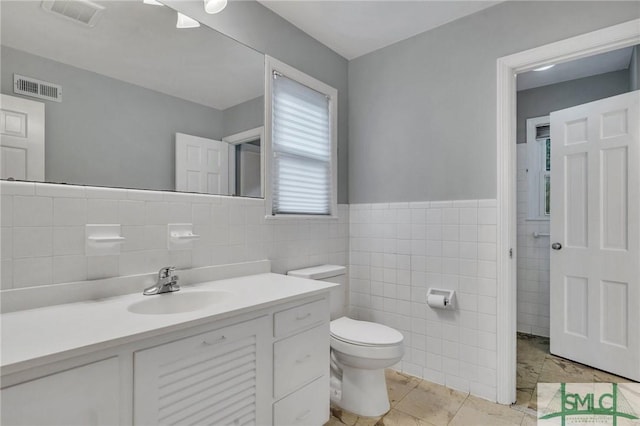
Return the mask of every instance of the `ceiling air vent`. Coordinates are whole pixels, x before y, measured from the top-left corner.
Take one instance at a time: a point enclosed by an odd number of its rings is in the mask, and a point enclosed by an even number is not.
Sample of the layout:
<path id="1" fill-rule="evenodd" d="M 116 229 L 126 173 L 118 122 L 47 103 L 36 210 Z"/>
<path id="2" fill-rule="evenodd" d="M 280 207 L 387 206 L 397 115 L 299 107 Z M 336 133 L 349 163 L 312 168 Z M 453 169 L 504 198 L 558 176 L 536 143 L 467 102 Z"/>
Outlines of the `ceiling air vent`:
<path id="1" fill-rule="evenodd" d="M 87 0 L 43 0 L 41 5 L 43 9 L 50 12 L 83 25 L 91 27 L 95 26 L 98 18 L 104 9 L 104 7 L 102 6 Z"/>
<path id="2" fill-rule="evenodd" d="M 47 82 L 15 74 L 14 75 L 14 93 L 36 98 L 58 102 L 62 102 L 62 86 Z"/>

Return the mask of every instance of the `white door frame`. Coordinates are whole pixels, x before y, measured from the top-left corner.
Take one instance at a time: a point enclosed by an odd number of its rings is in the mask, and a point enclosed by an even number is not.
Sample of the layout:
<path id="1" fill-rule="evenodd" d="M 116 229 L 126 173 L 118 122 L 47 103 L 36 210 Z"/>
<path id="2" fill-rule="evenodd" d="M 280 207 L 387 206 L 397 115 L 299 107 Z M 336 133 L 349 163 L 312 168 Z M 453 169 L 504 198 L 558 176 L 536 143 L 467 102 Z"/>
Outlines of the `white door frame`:
<path id="1" fill-rule="evenodd" d="M 264 140 L 264 126 L 260 126 L 255 128 L 244 131 L 224 137 L 221 141 L 228 143 L 233 146 L 259 139 L 260 141 L 260 168 L 261 190 L 261 197 L 265 196 L 264 186 L 265 184 L 265 177 L 264 173 L 265 169 Z M 235 149 L 229 149 L 229 186 L 235 190 L 236 181 L 235 180 Z"/>
<path id="2" fill-rule="evenodd" d="M 497 365 L 506 367 L 497 369 L 497 403 L 510 404 L 516 401 L 516 298 L 517 294 L 516 279 L 516 169 L 516 82 L 515 75 L 546 65 L 564 62 L 617 49 L 640 44 L 640 18 L 627 22 L 500 58 L 497 61 L 497 207 L 498 211 L 497 246 Z M 513 248 L 513 258 L 509 258 L 509 252 Z"/>

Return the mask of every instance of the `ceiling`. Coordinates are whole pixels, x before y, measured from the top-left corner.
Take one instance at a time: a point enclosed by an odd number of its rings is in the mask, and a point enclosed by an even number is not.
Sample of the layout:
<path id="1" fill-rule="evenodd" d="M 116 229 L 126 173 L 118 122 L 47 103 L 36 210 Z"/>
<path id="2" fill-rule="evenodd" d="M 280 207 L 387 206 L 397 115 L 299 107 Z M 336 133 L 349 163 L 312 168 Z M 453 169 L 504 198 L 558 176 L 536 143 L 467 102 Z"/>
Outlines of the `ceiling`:
<path id="1" fill-rule="evenodd" d="M 633 47 L 628 47 L 563 63 L 557 64 L 552 68 L 542 71 L 531 71 L 517 75 L 517 90 L 520 91 L 548 85 L 615 71 L 628 69 L 632 54 Z"/>
<path id="2" fill-rule="evenodd" d="M 105 9 L 94 27 L 88 27 L 42 9 L 39 1 L 13 1 L 1 0 L 1 40 L 3 45 L 163 93 L 222 110 L 263 95 L 264 63 L 263 55 L 205 26 L 193 29 L 176 29 L 176 12 L 167 7 L 145 5 L 141 1 L 98 1 Z M 44 72 L 42 76 L 27 76 L 48 81 Z M 197 2 L 202 8 L 202 0 L 188 0 Z"/>
<path id="3" fill-rule="evenodd" d="M 435 1 L 429 0 L 415 1 L 374 1 L 360 0 L 352 1 L 306 0 L 289 1 L 273 0 L 257 0 L 263 5 L 271 10 L 347 59 L 352 59 L 479 11 L 499 3 L 500 1 Z"/>

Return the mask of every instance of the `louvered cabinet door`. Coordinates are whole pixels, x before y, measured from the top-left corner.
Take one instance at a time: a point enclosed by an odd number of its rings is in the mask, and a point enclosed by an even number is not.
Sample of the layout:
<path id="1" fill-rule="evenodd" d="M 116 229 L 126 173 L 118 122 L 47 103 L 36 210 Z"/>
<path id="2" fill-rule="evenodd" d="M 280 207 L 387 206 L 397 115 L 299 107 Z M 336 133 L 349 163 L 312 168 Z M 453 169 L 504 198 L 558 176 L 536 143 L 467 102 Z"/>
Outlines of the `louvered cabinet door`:
<path id="1" fill-rule="evenodd" d="M 271 418 L 270 395 L 270 323 L 267 316 L 204 333 L 134 353 L 134 425 L 263 425 L 269 423 Z"/>

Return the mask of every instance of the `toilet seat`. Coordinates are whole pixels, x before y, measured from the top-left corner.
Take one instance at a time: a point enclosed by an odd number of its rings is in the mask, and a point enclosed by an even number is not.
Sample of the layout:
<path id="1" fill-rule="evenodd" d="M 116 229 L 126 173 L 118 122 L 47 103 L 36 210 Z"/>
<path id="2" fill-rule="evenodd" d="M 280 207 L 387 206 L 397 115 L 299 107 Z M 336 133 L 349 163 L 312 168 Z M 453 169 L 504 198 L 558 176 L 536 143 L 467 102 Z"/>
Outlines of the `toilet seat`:
<path id="1" fill-rule="evenodd" d="M 403 340 L 403 335 L 395 329 L 384 325 L 366 321 L 359 321 L 346 317 L 342 317 L 330 322 L 330 333 L 332 338 L 348 344 L 360 346 L 382 347 L 395 346 L 401 344 Z"/>
<path id="2" fill-rule="evenodd" d="M 346 317 L 342 317 L 330 322 L 330 345 L 331 349 L 339 352 L 344 356 L 371 360 L 369 361 L 401 358 L 404 352 L 403 345 L 403 335 L 395 329 L 380 324 L 364 321 L 359 321 Z"/>

